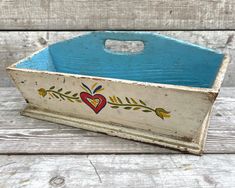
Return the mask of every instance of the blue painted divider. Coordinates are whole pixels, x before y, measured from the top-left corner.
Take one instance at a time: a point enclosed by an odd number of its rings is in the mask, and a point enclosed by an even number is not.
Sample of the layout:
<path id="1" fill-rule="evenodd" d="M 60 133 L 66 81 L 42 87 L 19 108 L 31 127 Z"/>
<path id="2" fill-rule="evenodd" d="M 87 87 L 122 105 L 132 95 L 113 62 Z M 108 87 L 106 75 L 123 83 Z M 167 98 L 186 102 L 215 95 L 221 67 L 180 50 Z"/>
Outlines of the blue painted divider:
<path id="1" fill-rule="evenodd" d="M 131 80 L 146 82 L 162 83 L 198 87 L 211 87 L 215 79 L 224 55 L 215 51 L 195 45 L 187 43 L 161 35 L 147 32 L 113 32 L 94 32 L 49 46 L 49 50 L 50 54 L 48 54 L 48 49 L 17 65 L 18 68 L 26 68 L 31 69 L 53 71 L 85 75 Z M 125 41 L 142 41 L 144 44 L 144 50 L 138 53 L 113 53 L 105 48 L 105 42 L 107 39 Z"/>

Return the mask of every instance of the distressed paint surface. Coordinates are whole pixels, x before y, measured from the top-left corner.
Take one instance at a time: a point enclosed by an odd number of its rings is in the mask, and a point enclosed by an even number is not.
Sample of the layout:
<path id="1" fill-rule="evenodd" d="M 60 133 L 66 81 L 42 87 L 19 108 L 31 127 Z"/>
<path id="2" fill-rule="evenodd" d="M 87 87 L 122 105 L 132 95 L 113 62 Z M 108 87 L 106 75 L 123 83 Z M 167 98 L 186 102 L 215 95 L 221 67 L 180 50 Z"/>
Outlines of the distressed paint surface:
<path id="1" fill-rule="evenodd" d="M 223 58 L 223 54 L 204 48 L 167 37 L 162 35 L 145 32 L 94 32 L 89 34 L 66 41 L 54 44 L 29 59 L 17 64 L 17 68 L 52 71 L 84 75 L 130 80 L 145 82 L 159 83 L 210 88 L 213 84 L 217 73 L 220 67 Z M 107 39 L 110 39 L 124 41 L 128 40 L 133 41 L 142 41 L 144 44 L 144 48 L 142 52 L 127 54 L 129 53 L 115 53 L 107 50 L 104 44 Z M 49 50 L 50 54 L 45 54 L 48 56 L 42 56 Z M 41 56 L 46 59 L 42 61 Z"/>
<path id="2" fill-rule="evenodd" d="M 200 133 L 204 120 L 206 115 L 210 110 L 212 103 L 208 98 L 207 93 L 195 92 L 157 87 L 123 83 L 118 81 L 102 80 L 100 78 L 99 83 L 106 89 L 101 93 L 106 96 L 117 94 L 121 98 L 125 98 L 127 95 L 137 99 L 140 95 L 142 100 L 155 106 L 159 106 L 165 109 L 169 109 L 171 112 L 171 117 L 164 121 L 160 118 L 152 118 L 155 116 L 151 113 L 145 113 L 138 111 L 133 114 L 133 111 L 129 111 L 121 109 L 115 109 L 115 113 L 111 108 L 105 108 L 98 114 L 94 113 L 89 106 L 79 106 L 75 103 L 70 103 L 62 101 L 50 100 L 47 98 L 39 97 L 38 92 L 38 87 L 45 87 L 49 88 L 52 84 L 58 87 L 63 87 L 66 91 L 69 90 L 73 93 L 77 93 L 82 83 L 92 86 L 97 81 L 91 78 L 57 75 L 57 74 L 16 71 L 12 71 L 11 74 L 22 92 L 23 96 L 26 98 L 30 105 L 39 109 L 53 111 L 51 112 L 62 114 L 81 119 L 92 120 L 94 125 L 98 122 L 104 122 L 99 126 L 110 129 L 116 128 L 120 130 L 125 128 L 118 127 L 119 125 L 123 126 L 131 130 L 136 131 L 140 134 L 144 133 L 154 140 L 154 138 L 161 137 L 165 137 L 180 141 L 186 142 L 186 145 L 192 142 L 196 144 L 200 142 Z M 112 135 L 112 132 L 99 130 L 101 129 L 94 127 L 93 131 L 109 132 L 107 133 Z M 65 121 L 60 120 L 61 123 L 68 124 L 67 120 Z M 80 123 L 71 125 L 79 127 Z M 20 82 L 21 78 L 24 78 L 25 82 Z M 125 135 L 123 137 L 135 139 L 133 137 L 129 137 Z M 59 116 L 55 118 L 59 119 Z M 46 119 L 52 121 L 52 119 Z M 82 127 L 86 129 L 86 126 Z"/>

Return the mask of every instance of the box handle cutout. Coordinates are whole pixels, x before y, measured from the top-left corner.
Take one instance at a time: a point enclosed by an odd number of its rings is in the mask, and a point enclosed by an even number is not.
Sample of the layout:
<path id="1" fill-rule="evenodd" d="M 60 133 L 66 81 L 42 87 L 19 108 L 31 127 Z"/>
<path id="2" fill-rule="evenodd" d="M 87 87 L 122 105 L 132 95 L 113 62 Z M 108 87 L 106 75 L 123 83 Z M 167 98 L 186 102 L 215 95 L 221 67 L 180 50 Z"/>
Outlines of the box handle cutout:
<path id="1" fill-rule="evenodd" d="M 127 40 L 120 40 L 110 39 L 106 39 L 104 43 L 104 45 L 105 51 L 113 54 L 126 55 L 131 55 L 138 54 L 142 52 L 143 52 L 145 46 L 143 41 Z"/>

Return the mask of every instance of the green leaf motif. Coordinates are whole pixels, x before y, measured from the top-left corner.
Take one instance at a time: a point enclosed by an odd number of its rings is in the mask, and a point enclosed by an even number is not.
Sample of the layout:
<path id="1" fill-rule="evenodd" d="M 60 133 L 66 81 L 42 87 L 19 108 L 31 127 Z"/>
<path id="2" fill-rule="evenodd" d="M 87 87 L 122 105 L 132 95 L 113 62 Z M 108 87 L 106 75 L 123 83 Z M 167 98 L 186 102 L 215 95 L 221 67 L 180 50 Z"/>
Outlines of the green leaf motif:
<path id="1" fill-rule="evenodd" d="M 119 106 L 111 106 L 111 108 L 119 108 Z"/>
<path id="2" fill-rule="evenodd" d="M 145 106 L 146 106 L 146 103 L 145 103 L 141 100 L 138 101 Z"/>
<path id="3" fill-rule="evenodd" d="M 128 104 L 129 103 L 130 105 L 130 100 L 126 97 L 125 98 Z"/>
<path id="4" fill-rule="evenodd" d="M 138 104 L 132 97 L 131 100 L 134 104 Z"/>
<path id="5" fill-rule="evenodd" d="M 60 98 L 54 93 L 52 93 L 54 97 L 55 96 L 56 98 Z"/>
<path id="6" fill-rule="evenodd" d="M 117 103 L 118 102 L 116 96 L 113 96 L 114 103 Z"/>
<path id="7" fill-rule="evenodd" d="M 61 95 L 60 94 L 61 99 L 65 100 L 65 98 Z"/>
<path id="8" fill-rule="evenodd" d="M 49 88 L 51 89 L 49 90 L 53 90 L 55 87 L 55 86 L 53 86 Z"/>
<path id="9" fill-rule="evenodd" d="M 50 92 L 49 94 L 53 99 L 54 97 Z"/>
<path id="10" fill-rule="evenodd" d="M 115 102 L 112 97 L 109 96 L 110 101 L 113 103 L 115 103 Z"/>
<path id="11" fill-rule="evenodd" d="M 76 97 L 78 94 L 78 93 L 76 93 L 72 95 L 74 96 L 72 97 Z"/>
<path id="12" fill-rule="evenodd" d="M 57 91 L 60 92 L 62 91 L 62 88 L 61 88 Z"/>
<path id="13" fill-rule="evenodd" d="M 67 95 L 71 93 L 71 91 L 68 91 L 64 93 L 66 94 Z"/>
<path id="14" fill-rule="evenodd" d="M 74 102 L 72 99 L 68 98 L 67 98 L 70 102 Z"/>
<path id="15" fill-rule="evenodd" d="M 129 110 L 133 107 L 124 107 L 124 109 Z"/>
<path id="16" fill-rule="evenodd" d="M 140 108 L 141 107 L 137 107 L 133 108 L 133 110 L 139 110 Z"/>
<path id="17" fill-rule="evenodd" d="M 153 111 L 147 110 L 141 110 L 144 112 L 151 112 Z"/>
<path id="18" fill-rule="evenodd" d="M 117 99 L 120 104 L 122 104 L 122 102 L 120 98 L 118 96 Z"/>

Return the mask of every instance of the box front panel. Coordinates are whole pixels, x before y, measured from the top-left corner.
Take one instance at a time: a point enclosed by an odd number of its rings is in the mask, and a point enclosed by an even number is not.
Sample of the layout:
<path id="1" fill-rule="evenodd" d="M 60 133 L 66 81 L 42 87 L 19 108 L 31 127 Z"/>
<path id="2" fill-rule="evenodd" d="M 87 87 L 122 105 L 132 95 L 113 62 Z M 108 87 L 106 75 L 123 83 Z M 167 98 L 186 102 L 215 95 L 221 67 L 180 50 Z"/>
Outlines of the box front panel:
<path id="1" fill-rule="evenodd" d="M 202 124 L 212 104 L 206 93 L 202 93 L 189 91 L 185 91 L 174 89 L 170 89 L 152 86 L 147 86 L 131 83 L 125 83 L 115 80 L 111 81 L 107 80 L 82 77 L 77 77 L 70 75 L 65 75 L 24 71 L 15 71 L 9 71 L 15 81 L 17 86 L 30 104 L 42 109 L 47 109 L 56 113 L 61 113 L 66 115 L 98 122 L 103 122 L 113 124 L 118 124 L 123 126 L 141 130 L 149 131 L 155 134 L 165 136 L 169 136 L 175 139 L 184 140 L 191 142 L 199 139 Z"/>

